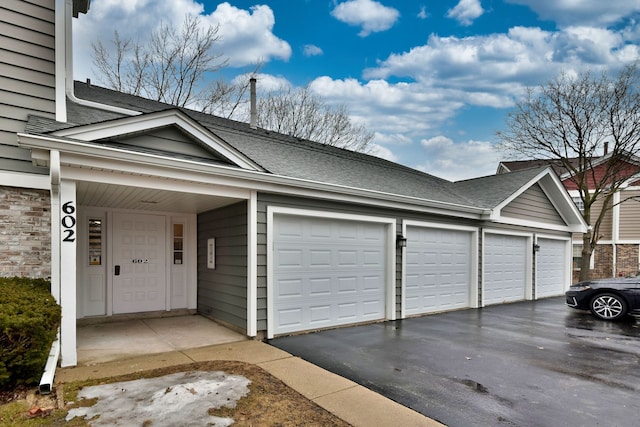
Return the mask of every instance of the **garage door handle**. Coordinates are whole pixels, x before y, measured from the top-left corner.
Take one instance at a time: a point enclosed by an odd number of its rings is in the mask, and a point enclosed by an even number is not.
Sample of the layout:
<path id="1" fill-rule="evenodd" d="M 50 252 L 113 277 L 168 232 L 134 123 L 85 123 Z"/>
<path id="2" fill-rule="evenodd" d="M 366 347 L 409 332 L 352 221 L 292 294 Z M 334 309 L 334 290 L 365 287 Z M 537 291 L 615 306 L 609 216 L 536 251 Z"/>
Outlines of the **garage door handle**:
<path id="1" fill-rule="evenodd" d="M 116 265 L 115 268 L 115 272 L 114 272 L 116 276 L 119 276 L 120 274 L 120 265 Z"/>

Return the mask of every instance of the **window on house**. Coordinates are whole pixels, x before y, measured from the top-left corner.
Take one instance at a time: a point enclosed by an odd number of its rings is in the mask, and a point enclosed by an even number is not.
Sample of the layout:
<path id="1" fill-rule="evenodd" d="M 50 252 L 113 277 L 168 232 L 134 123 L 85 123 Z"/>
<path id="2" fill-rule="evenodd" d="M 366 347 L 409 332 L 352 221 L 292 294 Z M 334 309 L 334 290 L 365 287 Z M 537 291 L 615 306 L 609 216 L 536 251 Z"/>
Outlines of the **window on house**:
<path id="1" fill-rule="evenodd" d="M 88 224 L 89 231 L 88 229 L 89 242 L 88 247 L 89 253 L 88 255 L 89 265 L 94 266 L 101 265 L 102 245 L 102 219 L 89 219 Z"/>
<path id="2" fill-rule="evenodd" d="M 183 264 L 184 256 L 184 225 L 178 223 L 173 225 L 173 264 Z"/>
<path id="3" fill-rule="evenodd" d="M 582 199 L 578 196 L 579 197 L 572 197 L 573 201 L 580 212 L 584 212 L 584 204 Z"/>
<path id="4" fill-rule="evenodd" d="M 574 243 L 573 248 L 573 267 L 575 270 L 579 270 L 581 265 L 582 255 L 582 249 L 583 245 L 575 245 Z"/>

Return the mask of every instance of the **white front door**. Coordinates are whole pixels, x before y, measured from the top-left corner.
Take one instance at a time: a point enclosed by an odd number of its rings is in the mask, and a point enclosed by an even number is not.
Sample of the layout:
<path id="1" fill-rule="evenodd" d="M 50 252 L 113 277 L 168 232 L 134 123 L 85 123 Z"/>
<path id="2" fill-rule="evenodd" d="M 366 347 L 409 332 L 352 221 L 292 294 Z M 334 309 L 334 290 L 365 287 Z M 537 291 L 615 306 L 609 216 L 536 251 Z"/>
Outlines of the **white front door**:
<path id="1" fill-rule="evenodd" d="M 166 252 L 167 248 L 166 239 L 166 216 L 146 214 L 114 213 L 113 276 L 113 313 L 117 314 L 164 310 L 166 306 Z"/>

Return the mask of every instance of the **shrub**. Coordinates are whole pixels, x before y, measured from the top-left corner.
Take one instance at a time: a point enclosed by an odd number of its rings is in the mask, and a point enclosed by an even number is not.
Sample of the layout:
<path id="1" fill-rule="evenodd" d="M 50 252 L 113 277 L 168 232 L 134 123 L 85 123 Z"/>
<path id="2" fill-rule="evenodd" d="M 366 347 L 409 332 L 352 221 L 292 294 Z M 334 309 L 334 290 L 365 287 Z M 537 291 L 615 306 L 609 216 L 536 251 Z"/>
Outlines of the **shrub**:
<path id="1" fill-rule="evenodd" d="M 47 280 L 13 277 L 11 278 L 0 278 L 0 389 L 7 388 L 21 384 L 30 385 L 38 382 L 45 366 L 51 346 L 56 337 L 57 331 L 60 325 L 61 315 L 60 307 L 50 293 L 50 284 Z"/>

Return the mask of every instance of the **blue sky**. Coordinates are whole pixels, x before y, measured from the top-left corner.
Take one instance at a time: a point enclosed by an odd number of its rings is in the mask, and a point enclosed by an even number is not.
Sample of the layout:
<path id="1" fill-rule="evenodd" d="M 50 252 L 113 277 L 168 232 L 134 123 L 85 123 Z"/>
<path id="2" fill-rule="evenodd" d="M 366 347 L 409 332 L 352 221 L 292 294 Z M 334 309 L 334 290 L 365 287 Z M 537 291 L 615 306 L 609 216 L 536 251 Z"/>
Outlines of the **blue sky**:
<path id="1" fill-rule="evenodd" d="M 141 40 L 162 21 L 180 25 L 185 13 L 200 15 L 203 23 L 220 26 L 219 50 L 230 60 L 223 76 L 229 80 L 250 71 L 257 62 L 263 63 L 258 80 L 259 89 L 268 90 L 283 83 L 295 86 L 308 85 L 329 104 L 346 106 L 352 114 L 352 120 L 364 123 L 374 134 L 375 155 L 451 180 L 465 179 L 494 173 L 503 154 L 495 149 L 495 132 L 504 128 L 505 117 L 528 87 L 539 85 L 563 71 L 573 73 L 586 70 L 615 72 L 622 66 L 640 59 L 640 1 L 636 0 L 329 0 L 213 1 L 189 0 L 92 0 L 90 12 L 74 22 L 74 73 L 76 79 L 100 82 L 91 65 L 90 41 L 112 39 L 114 27 L 124 36 Z"/>

